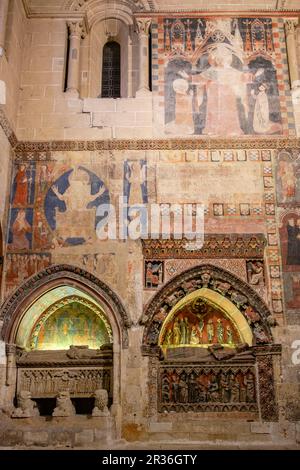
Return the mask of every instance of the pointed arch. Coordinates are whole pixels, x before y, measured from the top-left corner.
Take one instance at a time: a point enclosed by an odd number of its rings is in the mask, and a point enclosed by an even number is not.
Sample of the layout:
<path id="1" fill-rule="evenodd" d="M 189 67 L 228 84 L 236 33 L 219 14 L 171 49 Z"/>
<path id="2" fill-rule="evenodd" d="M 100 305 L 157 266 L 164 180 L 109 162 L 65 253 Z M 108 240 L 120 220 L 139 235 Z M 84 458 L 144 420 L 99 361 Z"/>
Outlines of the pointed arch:
<path id="1" fill-rule="evenodd" d="M 3 323 L 1 334 L 2 338 L 8 343 L 13 343 L 16 336 L 17 328 L 20 321 L 32 303 L 52 289 L 61 286 L 71 286 L 77 288 L 88 295 L 101 305 L 111 320 L 115 338 L 124 348 L 128 348 L 128 334 L 127 330 L 130 326 L 131 322 L 121 301 L 117 295 L 107 285 L 90 273 L 78 267 L 67 265 L 53 265 L 31 277 L 8 298 L 4 303 L 1 309 L 0 318 Z"/>
<path id="2" fill-rule="evenodd" d="M 230 305 L 239 312 L 237 315 L 244 320 L 240 324 L 243 330 L 248 324 L 253 336 L 253 340 L 250 345 L 267 344 L 273 344 L 273 339 L 268 319 L 272 313 L 268 307 L 255 291 L 245 282 L 226 270 L 209 264 L 205 264 L 188 270 L 180 274 L 170 281 L 153 297 L 145 308 L 141 323 L 145 325 L 143 340 L 143 353 L 148 354 L 157 353 L 160 332 L 165 320 L 175 306 L 189 298 L 187 297 L 196 291 L 202 292 L 204 298 L 212 295 L 211 293 L 218 293 L 223 299 L 223 307 L 226 302 L 226 308 L 230 310 Z"/>

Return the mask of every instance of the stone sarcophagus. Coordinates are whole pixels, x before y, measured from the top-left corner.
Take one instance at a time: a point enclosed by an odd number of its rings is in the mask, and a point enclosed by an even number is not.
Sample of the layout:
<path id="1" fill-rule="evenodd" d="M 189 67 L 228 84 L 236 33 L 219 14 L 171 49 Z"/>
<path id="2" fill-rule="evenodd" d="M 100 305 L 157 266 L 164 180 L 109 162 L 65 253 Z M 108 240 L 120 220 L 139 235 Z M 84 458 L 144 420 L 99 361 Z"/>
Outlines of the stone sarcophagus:
<path id="1" fill-rule="evenodd" d="M 19 353 L 17 360 L 17 391 L 30 391 L 32 398 L 54 398 L 62 391 L 69 391 L 71 397 L 76 398 L 88 398 L 93 397 L 96 390 L 101 389 L 106 389 L 108 393 L 109 398 L 112 398 L 112 375 L 113 365 L 111 348 L 100 350 L 90 350 L 84 347 L 70 347 L 70 350 L 52 351 L 33 351 L 29 352 L 23 351 Z"/>

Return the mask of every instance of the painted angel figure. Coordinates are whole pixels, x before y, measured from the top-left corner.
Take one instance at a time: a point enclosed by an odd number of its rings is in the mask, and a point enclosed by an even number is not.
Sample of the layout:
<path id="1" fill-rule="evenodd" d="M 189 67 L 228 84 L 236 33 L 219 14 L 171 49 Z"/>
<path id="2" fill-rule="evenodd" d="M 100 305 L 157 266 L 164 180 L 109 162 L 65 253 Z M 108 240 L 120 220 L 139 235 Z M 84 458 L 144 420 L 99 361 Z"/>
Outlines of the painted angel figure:
<path id="1" fill-rule="evenodd" d="M 128 165 L 130 170 L 127 174 L 127 179 L 130 184 L 129 194 L 128 199 L 128 205 L 131 206 L 145 203 L 141 186 L 146 182 L 146 166 L 144 163 L 142 166 L 140 161 L 128 161 Z"/>

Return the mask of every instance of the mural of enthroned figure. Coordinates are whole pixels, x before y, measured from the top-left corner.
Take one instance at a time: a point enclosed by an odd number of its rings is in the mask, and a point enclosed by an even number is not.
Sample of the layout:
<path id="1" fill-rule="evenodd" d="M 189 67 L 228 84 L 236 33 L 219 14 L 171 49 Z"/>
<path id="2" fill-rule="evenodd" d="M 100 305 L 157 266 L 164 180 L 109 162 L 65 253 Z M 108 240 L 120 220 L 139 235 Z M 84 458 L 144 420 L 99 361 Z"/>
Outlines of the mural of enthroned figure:
<path id="1" fill-rule="evenodd" d="M 109 197 L 108 192 L 103 182 L 95 174 L 80 166 L 66 172 L 52 185 L 47 194 L 45 200 L 45 214 L 48 222 L 55 235 L 54 244 L 67 244 L 72 245 L 81 244 L 96 238 L 97 208 L 101 203 L 109 203 Z"/>
<path id="2" fill-rule="evenodd" d="M 65 192 L 61 194 L 56 186 L 52 186 L 52 190 L 58 198 L 59 200 L 64 202 L 66 206 L 66 213 L 56 212 L 57 231 L 62 238 L 74 237 L 78 237 L 82 236 L 82 227 L 80 226 L 81 222 L 92 237 L 95 221 L 95 207 L 91 210 L 86 210 L 89 204 L 93 202 L 98 197 L 102 195 L 105 191 L 105 187 L 100 188 L 96 195 L 91 195 L 89 175 L 81 170 L 74 170 L 69 177 L 69 186 Z M 73 223 L 77 220 L 80 224 Z"/>
<path id="3" fill-rule="evenodd" d="M 245 36 L 245 25 L 241 19 L 234 19 L 216 19 L 212 20 L 200 19 L 187 19 L 186 34 L 180 37 L 186 44 L 183 52 L 177 48 L 171 51 L 166 45 L 166 57 L 164 65 L 165 81 L 164 85 L 165 101 L 165 134 L 197 134 L 219 136 L 225 135 L 235 137 L 254 134 L 282 134 L 279 94 L 272 45 L 268 39 L 271 26 L 269 21 L 259 23 L 259 33 L 256 26 L 253 46 Z M 173 39 L 173 30 L 168 28 L 171 21 L 165 23 L 166 41 L 171 35 L 171 44 Z M 265 39 L 264 43 L 260 42 L 261 29 Z M 254 21 L 249 19 L 247 23 L 247 27 Z"/>

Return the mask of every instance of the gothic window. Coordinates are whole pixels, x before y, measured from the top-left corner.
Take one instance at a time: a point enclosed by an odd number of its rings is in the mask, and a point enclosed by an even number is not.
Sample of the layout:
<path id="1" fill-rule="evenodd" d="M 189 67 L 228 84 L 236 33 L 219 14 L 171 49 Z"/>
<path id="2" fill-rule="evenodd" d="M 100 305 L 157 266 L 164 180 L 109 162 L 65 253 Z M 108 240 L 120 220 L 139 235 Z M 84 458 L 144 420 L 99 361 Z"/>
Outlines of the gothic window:
<path id="1" fill-rule="evenodd" d="M 121 80 L 120 71 L 120 46 L 117 42 L 109 41 L 104 45 L 103 52 L 102 79 L 102 85 L 101 98 L 116 98 L 120 97 L 120 84 Z"/>

